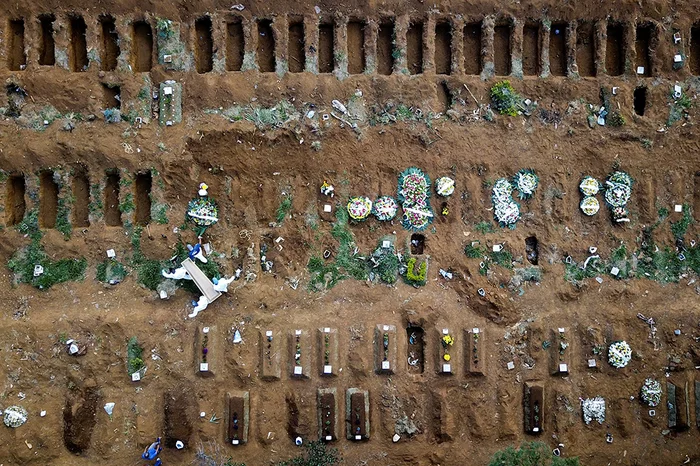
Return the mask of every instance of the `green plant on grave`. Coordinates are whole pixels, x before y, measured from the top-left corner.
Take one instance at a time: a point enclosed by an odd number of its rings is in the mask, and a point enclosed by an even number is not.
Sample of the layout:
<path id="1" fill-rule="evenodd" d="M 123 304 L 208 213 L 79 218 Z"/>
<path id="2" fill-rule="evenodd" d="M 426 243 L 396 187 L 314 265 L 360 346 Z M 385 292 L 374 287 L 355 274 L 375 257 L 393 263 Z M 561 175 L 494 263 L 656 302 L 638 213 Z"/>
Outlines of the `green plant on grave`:
<path id="1" fill-rule="evenodd" d="M 325 442 L 319 441 L 312 441 L 304 445 L 305 451 L 292 459 L 276 463 L 275 466 L 333 466 L 341 463 L 342 459 L 337 449 L 329 447 Z"/>
<path id="2" fill-rule="evenodd" d="M 470 243 L 470 244 L 466 245 L 464 251 L 465 255 L 469 258 L 475 259 L 477 258 L 481 258 L 484 256 L 485 252 L 484 250 L 477 245 L 478 246 L 475 246 Z"/>
<path id="3" fill-rule="evenodd" d="M 127 344 L 127 369 L 129 374 L 132 374 L 141 370 L 145 366 L 144 362 L 142 358 L 143 348 L 139 344 L 137 339 L 135 336 L 130 338 Z"/>
<path id="4" fill-rule="evenodd" d="M 104 283 L 108 283 L 113 280 L 118 281 L 122 281 L 128 275 L 128 271 L 125 265 L 114 259 L 107 259 L 97 265 L 96 276 L 97 280 Z"/>
<path id="5" fill-rule="evenodd" d="M 675 239 L 681 240 L 684 238 L 689 226 L 693 223 L 693 219 L 691 213 L 691 207 L 687 204 L 683 204 L 682 209 L 682 214 L 681 219 L 675 222 L 671 222 L 671 230 L 673 234 Z"/>
<path id="6" fill-rule="evenodd" d="M 280 226 L 282 225 L 285 219 L 288 215 L 292 208 L 292 196 L 287 194 L 283 199 L 278 207 L 276 211 L 276 223 Z"/>
<path id="7" fill-rule="evenodd" d="M 496 111 L 501 115 L 518 116 L 518 106 L 522 98 L 513 88 L 509 81 L 505 80 L 497 83 L 491 88 L 490 92 L 491 100 Z"/>
<path id="8" fill-rule="evenodd" d="M 608 115 L 607 119 L 607 123 L 612 127 L 619 127 L 623 126 L 626 122 L 626 121 L 623 115 L 618 111 L 613 111 Z"/>
<path id="9" fill-rule="evenodd" d="M 579 466 L 579 461 L 578 457 L 568 458 L 563 458 L 555 456 L 546 444 L 539 442 L 523 442 L 517 451 L 512 445 L 494 454 L 488 464 L 488 466 Z"/>
<path id="10" fill-rule="evenodd" d="M 486 221 L 482 221 L 474 225 L 475 232 L 476 231 L 482 234 L 492 233 L 494 232 L 493 225 L 491 222 Z M 489 185 L 485 188 L 490 188 L 492 184 L 493 183 L 484 182 L 488 184 Z"/>
<path id="11" fill-rule="evenodd" d="M 416 265 L 417 259 L 414 257 L 412 257 L 408 260 L 406 268 L 406 272 L 404 276 L 404 280 L 409 284 L 416 286 L 422 286 L 426 284 L 427 268 L 427 261 L 423 261 L 418 267 L 418 269 L 416 272 Z"/>

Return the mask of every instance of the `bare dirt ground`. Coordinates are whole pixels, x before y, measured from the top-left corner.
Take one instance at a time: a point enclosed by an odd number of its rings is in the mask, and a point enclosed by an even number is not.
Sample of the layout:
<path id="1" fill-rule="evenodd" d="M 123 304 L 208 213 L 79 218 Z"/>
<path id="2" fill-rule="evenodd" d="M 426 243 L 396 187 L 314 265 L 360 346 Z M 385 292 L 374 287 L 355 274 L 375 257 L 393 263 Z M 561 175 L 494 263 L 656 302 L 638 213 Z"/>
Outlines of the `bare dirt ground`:
<path id="1" fill-rule="evenodd" d="M 337 389 L 339 439 L 333 442 L 348 464 L 485 465 L 494 451 L 525 440 L 540 440 L 587 465 L 662 465 L 700 462 L 695 384 L 700 363 L 697 276 L 689 267 L 680 269 L 673 280 L 616 279 L 606 271 L 576 283 L 567 279 L 566 257 L 582 264 L 592 245 L 606 262 L 624 244 L 635 267 L 651 225 L 657 246 L 694 250 L 699 228 L 692 223 L 679 246 L 669 226 L 683 218 L 672 206 L 686 203 L 700 221 L 700 183 L 696 121 L 700 40 L 689 32 L 697 14 L 691 2 L 616 2 L 572 4 L 474 2 L 429 4 L 303 2 L 248 5 L 240 12 L 221 2 L 74 2 L 42 1 L 0 6 L 0 73 L 9 97 L 0 122 L 1 218 L 0 409 L 19 403 L 29 411 L 29 421 L 18 429 L 0 428 L 1 465 L 136 465 L 142 449 L 157 436 L 166 436 L 163 464 L 191 464 L 198 445 L 220 445 L 226 455 L 249 465 L 273 463 L 298 454 L 293 438 L 318 439 L 318 388 Z M 434 179 L 447 174 L 457 181 L 447 217 L 438 216 L 424 235 L 429 277 L 425 286 L 387 285 L 348 278 L 329 289 L 315 290 L 309 259 L 329 249 L 332 262 L 341 250 L 317 189 L 325 179 L 337 187 L 333 204 L 341 210 L 348 195 L 396 195 L 398 174 L 414 165 Z M 229 292 L 194 319 L 187 319 L 194 294 L 180 288 L 166 301 L 139 283 L 134 241 L 149 260 L 169 260 L 178 242 L 196 242 L 195 232 L 183 227 L 186 205 L 204 181 L 219 204 L 221 221 L 206 232 L 223 274 L 230 276 L 240 265 L 249 279 L 232 283 Z M 87 258 L 85 279 L 60 283 L 45 291 L 20 283 L 5 264 L 32 240 L 17 226 L 32 212 L 37 214 L 43 248 L 51 259 Z M 634 178 L 629 224 L 613 225 L 605 205 L 595 218 L 580 214 L 578 184 L 586 174 L 602 179 L 619 167 Z M 501 229 L 493 222 L 490 184 L 523 168 L 534 168 L 541 180 L 534 199 L 521 202 L 523 217 L 514 230 Z M 540 280 L 517 283 L 510 263 L 480 274 L 480 260 L 464 256 L 465 245 L 505 243 L 517 269 L 526 265 L 526 238 L 538 239 Z M 653 418 L 639 400 L 639 389 L 647 376 L 688 388 L 689 429 L 669 429 L 665 394 Z M 491 85 L 506 76 L 521 95 L 539 104 L 532 115 L 486 117 Z M 349 387 L 369 391 L 370 438 L 360 443 L 345 439 L 345 397 Z M 360 254 L 368 255 L 385 235 L 394 235 L 402 251 L 412 235 L 399 224 L 370 220 L 349 226 Z M 227 446 L 226 394 L 248 391 L 250 398 L 249 441 L 240 447 Z M 183 84 L 182 123 L 160 126 L 150 94 L 167 78 Z M 543 434 L 527 435 L 523 427 L 523 383 L 544 385 Z M 375 372 L 375 326 L 396 326 L 396 365 L 391 376 Z M 297 328 L 309 333 L 311 376 L 293 379 L 288 339 Z M 619 88 L 609 99 L 626 121 L 623 127 L 588 125 L 588 104 L 601 106 L 600 89 Z M 323 351 L 315 332 L 326 327 L 338 330 L 338 375 L 320 376 Z M 569 375 L 550 375 L 556 349 L 542 347 L 561 326 L 571 337 Z M 476 327 L 483 332 L 485 375 L 467 374 L 466 331 Z M 147 370 L 142 382 L 132 383 L 126 369 L 126 342 L 135 335 L 142 345 Z M 109 248 L 131 273 L 118 285 L 102 284 L 95 275 Z M 635 356 L 624 370 L 610 367 L 598 349 L 615 340 L 629 341 Z M 265 353 L 258 333 L 274 330 L 281 377 L 263 380 Z M 579 399 L 601 395 L 609 403 L 604 425 L 583 423 Z M 438 374 L 441 331 L 447 327 L 456 339 L 452 375 Z M 408 326 L 425 331 L 421 371 L 408 366 Z M 201 330 L 210 326 L 210 377 L 199 374 Z M 678 109 L 670 95 L 677 80 L 691 103 L 670 126 L 668 115 Z M 673 70 L 674 30 L 682 31 L 683 68 Z M 171 49 L 174 64 L 167 63 L 157 45 L 174 37 L 185 45 Z M 85 356 L 71 357 L 62 339 L 73 338 L 88 346 Z M 106 124 L 102 111 L 119 104 L 124 122 Z M 646 87 L 644 115 L 634 109 L 634 91 Z M 333 98 L 347 105 L 349 114 L 330 118 Z M 280 204 L 289 196 L 293 202 L 282 223 L 276 219 Z M 261 245 L 274 265 L 271 273 L 260 270 Z M 638 313 L 656 319 L 655 336 Z M 232 344 L 232 328 L 240 328 L 244 343 Z M 407 427 L 413 432 L 392 443 L 392 434 Z M 564 23 L 566 41 L 549 30 Z M 455 272 L 452 281 L 438 276 L 440 268 Z M 106 402 L 117 403 L 111 417 L 102 409 Z M 172 447 L 177 438 L 187 445 L 181 452 Z M 636 24 L 650 26 L 649 40 Z M 475 227 L 486 220 L 494 232 Z M 45 39 L 50 23 L 55 44 Z M 176 24 L 161 29 L 163 17 Z M 212 25 L 197 20 L 208 13 Z M 291 105 L 281 116 L 281 100 Z M 273 113 L 254 113 L 275 106 Z"/>

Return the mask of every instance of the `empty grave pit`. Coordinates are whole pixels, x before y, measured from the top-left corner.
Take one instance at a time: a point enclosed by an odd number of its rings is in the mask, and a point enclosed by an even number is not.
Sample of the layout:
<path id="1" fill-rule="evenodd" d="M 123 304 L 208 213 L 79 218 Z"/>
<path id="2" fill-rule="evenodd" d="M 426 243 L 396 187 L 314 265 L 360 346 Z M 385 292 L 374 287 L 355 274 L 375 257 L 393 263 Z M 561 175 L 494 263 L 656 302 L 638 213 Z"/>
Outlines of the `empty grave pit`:
<path id="1" fill-rule="evenodd" d="M 437 373 L 445 375 L 451 375 L 455 373 L 457 367 L 456 365 L 459 360 L 459 348 L 456 333 L 447 327 L 439 327 L 437 331 L 438 337 L 436 352 L 436 361 Z"/>
<path id="2" fill-rule="evenodd" d="M 533 265 L 538 265 L 539 253 L 539 244 L 537 238 L 534 236 L 530 236 L 525 239 L 525 247 L 526 257 L 528 261 Z"/>
<path id="3" fill-rule="evenodd" d="M 692 74 L 696 76 L 700 75 L 700 24 L 696 24 L 691 28 L 690 37 L 690 52 L 689 56 L 690 68 Z"/>
<path id="4" fill-rule="evenodd" d="M 114 18 L 110 16 L 104 16 L 100 18 L 101 40 L 101 67 L 102 71 L 112 71 L 116 69 L 117 65 L 118 57 L 120 54 L 119 37 L 116 28 L 116 24 Z"/>
<path id="5" fill-rule="evenodd" d="M 410 74 L 414 75 L 423 73 L 423 48 L 424 23 L 418 20 L 410 22 L 406 37 L 407 66 Z"/>
<path id="6" fill-rule="evenodd" d="M 394 63 L 393 46 L 394 22 L 386 19 L 385 21 L 380 22 L 377 34 L 376 53 L 377 73 L 383 75 L 390 75 L 393 71 Z"/>
<path id="7" fill-rule="evenodd" d="M 194 431 L 192 423 L 193 419 L 198 418 L 198 412 L 194 387 L 192 383 L 183 379 L 173 388 L 167 391 L 163 395 L 164 429 L 164 443 L 167 448 L 175 448 L 177 440 L 181 441 L 188 445 L 190 444 L 191 437 Z"/>
<path id="8" fill-rule="evenodd" d="M 544 418 L 544 386 L 537 382 L 525 382 L 523 385 L 524 389 L 523 398 L 524 422 L 524 429 L 527 434 L 538 435 L 543 432 Z"/>
<path id="9" fill-rule="evenodd" d="M 696 171 L 694 175 L 693 197 L 693 210 L 696 221 L 700 221 L 700 171 Z"/>
<path id="10" fill-rule="evenodd" d="M 290 20 L 288 28 L 288 63 L 289 71 L 293 73 L 299 73 L 304 71 L 306 58 L 305 57 L 305 38 L 303 18 L 295 18 Z"/>
<path id="11" fill-rule="evenodd" d="M 441 74 L 448 75 L 451 73 L 452 51 L 451 41 L 452 37 L 452 24 L 446 20 L 441 20 L 436 23 L 435 30 L 435 70 L 436 74 Z"/>
<path id="12" fill-rule="evenodd" d="M 523 74 L 527 76 L 534 76 L 540 74 L 540 25 L 536 23 L 526 24 L 523 29 L 522 62 L 523 70 Z"/>
<path id="13" fill-rule="evenodd" d="M 370 412 L 369 395 L 367 391 L 356 388 L 349 388 L 346 394 L 346 433 L 347 439 L 357 441 L 368 440 L 370 437 L 370 421 L 369 416 Z"/>
<path id="14" fill-rule="evenodd" d="M 250 404 L 248 391 L 234 391 L 226 394 L 225 416 L 226 422 L 226 443 L 235 446 L 243 445 L 248 442 Z"/>
<path id="15" fill-rule="evenodd" d="M 552 329 L 550 333 L 550 339 L 551 345 L 549 349 L 550 353 L 550 373 L 553 375 L 568 375 L 571 367 L 571 355 L 573 351 L 571 347 L 572 340 L 564 327 Z"/>
<path id="16" fill-rule="evenodd" d="M 226 69 L 229 71 L 240 71 L 243 63 L 244 53 L 244 34 L 242 22 L 240 18 L 235 18 L 226 24 Z"/>
<path id="17" fill-rule="evenodd" d="M 619 76 L 623 74 L 625 61 L 624 32 L 622 24 L 616 23 L 608 23 L 606 33 L 607 33 L 606 52 L 605 62 L 607 74 L 611 76 Z"/>
<path id="18" fill-rule="evenodd" d="M 317 332 L 318 339 L 319 360 L 319 373 L 323 376 L 337 376 L 339 368 L 338 335 L 337 329 L 326 327 L 324 328 L 319 328 Z"/>
<path id="19" fill-rule="evenodd" d="M 63 410 L 63 441 L 65 446 L 68 451 L 76 455 L 80 455 L 90 448 L 92 435 L 97 419 L 97 410 L 100 399 L 99 390 L 94 386 L 92 381 L 86 381 L 84 389 L 71 391 L 67 396 Z"/>
<path id="20" fill-rule="evenodd" d="M 668 428 L 677 431 L 684 431 L 688 429 L 690 425 L 690 411 L 688 382 L 674 383 L 668 380 L 666 386 L 667 398 L 668 420 Z"/>
<path id="21" fill-rule="evenodd" d="M 195 362 L 195 373 L 205 377 L 213 377 L 219 365 L 217 364 L 219 358 L 220 348 L 215 344 L 218 342 L 216 328 L 215 326 L 204 326 L 197 329 L 195 336 L 194 348 Z"/>
<path id="22" fill-rule="evenodd" d="M 263 380 L 276 380 L 280 379 L 281 375 L 280 359 L 281 343 L 276 333 L 271 330 L 261 330 L 260 335 L 260 375 Z"/>
<path id="23" fill-rule="evenodd" d="M 25 50 L 25 24 L 24 19 L 19 18 L 15 19 L 9 20 L 8 27 L 8 33 L 6 41 L 7 47 L 7 63 L 9 71 L 18 71 L 22 70 L 26 67 L 27 61 Z"/>
<path id="24" fill-rule="evenodd" d="M 466 354 L 465 352 L 466 364 L 466 369 L 469 374 L 478 375 L 485 375 L 486 362 L 485 343 L 485 337 L 484 330 L 476 327 L 471 329 L 465 330 Z"/>
<path id="25" fill-rule="evenodd" d="M 318 435 L 320 439 L 326 442 L 334 441 L 338 439 L 339 426 L 338 423 L 339 419 L 338 412 L 338 401 L 337 390 L 334 388 L 318 389 L 317 398 Z"/>
<path id="26" fill-rule="evenodd" d="M 86 170 L 81 168 L 81 169 L 76 170 L 72 178 L 72 185 L 71 189 L 74 201 L 71 209 L 73 227 L 87 227 L 91 224 L 89 220 L 90 190 L 89 179 Z"/>
<path id="27" fill-rule="evenodd" d="M 494 40 L 493 44 L 494 52 L 494 60 L 495 74 L 498 76 L 506 76 L 511 74 L 511 34 L 512 30 L 511 25 L 503 24 L 501 25 L 496 25 L 494 29 Z"/>
<path id="28" fill-rule="evenodd" d="M 650 77 L 652 73 L 652 61 L 651 50 L 654 33 L 654 27 L 650 23 L 637 24 L 635 39 L 635 53 L 636 51 L 635 71 L 638 76 Z M 642 70 L 642 74 L 638 72 Z"/>
<path id="29" fill-rule="evenodd" d="M 272 21 L 268 19 L 259 19 L 257 22 L 257 51 L 258 67 L 260 72 L 275 72 L 275 40 L 272 25 Z"/>
<path id="30" fill-rule="evenodd" d="M 318 34 L 319 38 L 318 53 L 318 61 L 319 73 L 332 73 L 334 68 L 334 27 L 333 23 L 321 23 L 319 26 L 319 30 Z"/>
<path id="31" fill-rule="evenodd" d="M 397 351 L 397 340 L 396 327 L 392 325 L 386 325 L 378 324 L 375 329 L 374 341 L 375 351 L 375 371 L 379 374 L 392 374 L 396 371 Z"/>
<path id="32" fill-rule="evenodd" d="M 39 15 L 40 30 L 39 53 L 38 61 L 40 66 L 51 66 L 55 65 L 55 47 L 54 28 L 55 16 L 50 14 Z"/>
<path id="33" fill-rule="evenodd" d="M 206 73 L 212 71 L 213 67 L 213 36 L 212 21 L 209 16 L 204 16 L 199 18 L 195 22 L 195 59 L 196 69 L 198 73 Z"/>
<path id="34" fill-rule="evenodd" d="M 86 36 L 87 32 L 87 26 L 82 16 L 71 16 L 69 23 L 70 38 L 69 61 L 71 71 L 76 72 L 82 72 L 87 70 L 88 64 L 87 40 Z"/>
<path id="35" fill-rule="evenodd" d="M 425 333 L 422 327 L 413 325 L 409 325 L 406 330 L 408 339 L 407 352 L 408 373 L 420 374 L 424 372 L 425 364 L 424 355 Z"/>
<path id="36" fill-rule="evenodd" d="M 19 224 L 23 219 L 25 214 L 26 208 L 25 194 L 26 188 L 24 175 L 16 174 L 18 175 L 10 175 L 6 182 L 5 205 L 5 226 L 13 226 Z"/>
<path id="37" fill-rule="evenodd" d="M 576 61 L 578 72 L 581 77 L 592 77 L 596 75 L 596 47 L 595 24 L 591 21 L 581 21 L 577 23 L 576 34 Z"/>
<path id="38" fill-rule="evenodd" d="M 553 23 L 550 30 L 549 51 L 550 73 L 555 76 L 567 76 L 567 23 Z"/>
<path id="39" fill-rule="evenodd" d="M 635 114 L 643 117 L 646 111 L 647 95 L 647 89 L 646 85 L 635 88 L 633 95 L 633 109 Z"/>
<path id="40" fill-rule="evenodd" d="M 121 88 L 119 85 L 112 83 L 102 83 L 103 98 L 102 107 L 105 109 L 109 109 L 113 108 L 120 109 L 121 107 Z"/>
<path id="41" fill-rule="evenodd" d="M 464 26 L 463 39 L 464 72 L 468 75 L 478 75 L 481 71 L 482 28 L 481 23 L 478 22 L 474 23 L 469 23 Z"/>
<path id="42" fill-rule="evenodd" d="M 695 380 L 697 381 L 694 381 L 694 389 L 695 409 L 696 423 L 696 427 L 700 428 L 700 381 Z"/>
<path id="43" fill-rule="evenodd" d="M 54 178 L 54 172 L 50 171 L 44 171 L 40 173 L 39 184 L 40 189 L 39 202 L 39 226 L 43 228 L 54 228 L 56 224 L 58 208 L 58 198 L 59 188 Z"/>
<path id="44" fill-rule="evenodd" d="M 104 218 L 107 226 L 122 226 L 121 213 L 119 208 L 120 184 L 120 177 L 118 172 L 107 172 L 104 191 Z"/>
<path id="45" fill-rule="evenodd" d="M 152 180 L 152 175 L 150 171 L 146 172 L 135 174 L 135 220 L 138 225 L 145 226 L 151 221 L 151 202 Z"/>
<path id="46" fill-rule="evenodd" d="M 415 233 L 411 235 L 410 243 L 411 251 L 411 255 L 420 255 L 424 253 L 425 245 L 426 240 L 425 235 L 419 233 Z"/>
<path id="47" fill-rule="evenodd" d="M 358 20 L 353 20 L 348 22 L 347 29 L 348 68 L 348 74 L 362 74 L 365 70 L 366 64 L 366 60 L 364 44 L 365 44 L 365 23 Z"/>
<path id="48" fill-rule="evenodd" d="M 292 330 L 288 336 L 289 344 L 289 373 L 292 378 L 309 378 L 311 369 L 311 355 L 312 347 L 310 334 L 300 329 L 296 330 Z"/>
<path id="49" fill-rule="evenodd" d="M 134 72 L 149 72 L 152 66 L 153 44 L 153 34 L 151 26 L 147 21 L 135 21 L 132 26 L 132 49 L 131 64 Z"/>

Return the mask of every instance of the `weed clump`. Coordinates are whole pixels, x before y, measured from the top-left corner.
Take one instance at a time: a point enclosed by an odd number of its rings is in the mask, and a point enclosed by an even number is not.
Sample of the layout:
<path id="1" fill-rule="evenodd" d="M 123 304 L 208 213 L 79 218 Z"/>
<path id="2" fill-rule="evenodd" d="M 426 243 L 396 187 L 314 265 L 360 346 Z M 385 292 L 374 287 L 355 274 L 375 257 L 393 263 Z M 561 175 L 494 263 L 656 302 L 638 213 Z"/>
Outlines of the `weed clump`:
<path id="1" fill-rule="evenodd" d="M 500 115 L 518 116 L 518 106 L 522 98 L 513 88 L 509 81 L 505 80 L 497 83 L 490 90 L 491 99 L 494 107 Z"/>

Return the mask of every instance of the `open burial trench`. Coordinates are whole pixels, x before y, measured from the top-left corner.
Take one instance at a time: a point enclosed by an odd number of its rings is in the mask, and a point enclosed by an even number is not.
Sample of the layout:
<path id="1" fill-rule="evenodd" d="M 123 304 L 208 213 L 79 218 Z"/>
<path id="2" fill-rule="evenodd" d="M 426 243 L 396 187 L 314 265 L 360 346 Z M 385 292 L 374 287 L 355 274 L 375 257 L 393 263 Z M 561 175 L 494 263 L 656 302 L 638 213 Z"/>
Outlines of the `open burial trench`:
<path id="1" fill-rule="evenodd" d="M 177 386 L 167 391 L 163 395 L 164 423 L 164 443 L 167 448 L 175 448 L 178 439 L 188 445 L 190 442 L 193 431 L 192 419 L 196 419 L 198 415 L 197 411 L 197 407 L 193 400 L 194 387 L 191 382 L 184 380 L 180 380 Z"/>
<path id="2" fill-rule="evenodd" d="M 98 389 L 92 380 L 88 379 L 85 383 L 83 388 L 78 390 L 71 390 L 67 394 L 63 411 L 63 441 L 67 450 L 74 454 L 78 455 L 88 450 L 91 444 L 91 438 L 96 422 L 96 415 L 100 400 Z"/>

